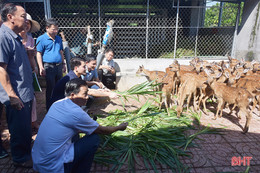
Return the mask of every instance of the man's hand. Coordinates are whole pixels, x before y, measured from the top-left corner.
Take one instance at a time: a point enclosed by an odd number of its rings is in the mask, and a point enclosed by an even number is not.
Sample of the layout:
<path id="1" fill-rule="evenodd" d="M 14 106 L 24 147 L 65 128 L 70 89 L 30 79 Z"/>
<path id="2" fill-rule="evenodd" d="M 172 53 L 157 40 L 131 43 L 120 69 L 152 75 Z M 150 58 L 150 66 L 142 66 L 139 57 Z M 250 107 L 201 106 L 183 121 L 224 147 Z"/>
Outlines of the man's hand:
<path id="1" fill-rule="evenodd" d="M 105 87 L 102 82 L 97 82 L 96 80 L 95 84 L 100 88 L 103 89 Z"/>
<path id="2" fill-rule="evenodd" d="M 126 123 L 122 123 L 117 127 L 120 129 L 117 129 L 122 131 L 125 130 L 128 125 L 128 122 L 124 122 Z"/>
<path id="3" fill-rule="evenodd" d="M 67 72 L 66 71 L 66 65 L 67 64 L 63 63 L 63 73 Z"/>
<path id="4" fill-rule="evenodd" d="M 9 97 L 10 99 L 10 103 L 12 107 L 18 110 L 21 110 L 24 106 L 21 100 L 16 96 L 11 96 Z"/>
<path id="5" fill-rule="evenodd" d="M 39 71 L 41 76 L 45 76 L 46 73 L 44 68 L 42 67 L 38 69 L 40 70 Z"/>
<path id="6" fill-rule="evenodd" d="M 109 97 L 111 99 L 115 99 L 119 97 L 119 95 L 118 94 L 114 92 L 110 92 Z"/>

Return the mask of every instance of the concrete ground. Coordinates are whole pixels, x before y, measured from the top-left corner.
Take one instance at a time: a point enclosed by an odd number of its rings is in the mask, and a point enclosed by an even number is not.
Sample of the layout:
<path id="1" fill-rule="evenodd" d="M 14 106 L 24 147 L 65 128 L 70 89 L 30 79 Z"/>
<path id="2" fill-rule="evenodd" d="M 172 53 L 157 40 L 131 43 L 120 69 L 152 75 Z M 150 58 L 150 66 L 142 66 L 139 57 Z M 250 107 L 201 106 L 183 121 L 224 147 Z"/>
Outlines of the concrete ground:
<path id="1" fill-rule="evenodd" d="M 199 135 L 200 139 L 196 139 L 194 142 L 199 145 L 199 148 L 188 148 L 191 152 L 191 158 L 181 158 L 182 162 L 190 167 L 190 172 L 195 173 L 233 172 L 244 172 L 248 168 L 238 161 L 240 156 L 242 161 L 244 157 L 245 161 L 250 160 L 250 173 L 256 173 L 260 172 L 260 116 L 259 111 L 253 114 L 249 130 L 247 134 L 242 134 L 242 128 L 245 123 L 245 118 L 243 115 L 240 122 L 234 114 L 228 115 L 228 109 L 224 109 L 223 117 L 216 120 L 212 120 L 214 113 L 210 111 L 208 116 L 202 113 L 201 118 L 201 126 L 209 126 L 213 128 L 221 128 L 222 135 L 216 134 L 209 134 Z M 15 168 L 12 164 L 11 156 L 0 160 L 0 173 L 11 173 L 34 172 L 33 169 L 29 169 Z M 118 105 L 119 101 L 115 100 L 111 103 L 104 101 L 98 106 L 90 111 L 91 114 L 95 114 L 106 113 L 110 110 L 120 109 L 123 107 Z M 44 97 L 45 91 L 41 93 L 36 93 L 37 103 L 38 120 L 40 123 L 46 114 Z M 109 172 L 109 168 L 99 164 L 93 163 L 92 170 L 93 173 L 105 173 Z M 8 133 L 4 132 L 2 135 L 2 139 L 4 139 L 4 145 L 7 149 L 10 155 Z M 136 170 L 137 173 L 144 173 L 148 172 L 141 163 L 137 163 Z M 133 103 L 127 103 L 126 107 L 130 108 L 134 108 L 138 107 L 138 103 L 131 102 Z M 6 129 L 5 116 L 2 116 L 1 127 L 2 130 Z M 165 168 L 158 165 L 158 169 L 163 173 L 172 172 Z M 119 172 L 127 172 L 127 168 L 125 167 Z M 191 131 L 187 132 L 193 135 L 196 131 Z M 212 105 L 208 109 L 213 110 Z M 247 161 L 245 165 L 249 164 Z"/>

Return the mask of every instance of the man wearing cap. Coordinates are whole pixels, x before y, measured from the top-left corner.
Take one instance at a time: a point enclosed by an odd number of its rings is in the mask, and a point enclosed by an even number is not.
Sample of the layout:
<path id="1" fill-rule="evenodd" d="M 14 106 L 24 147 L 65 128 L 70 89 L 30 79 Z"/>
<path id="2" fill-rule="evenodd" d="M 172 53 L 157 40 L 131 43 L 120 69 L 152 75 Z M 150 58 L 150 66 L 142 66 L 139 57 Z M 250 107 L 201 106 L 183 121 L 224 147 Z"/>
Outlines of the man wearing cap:
<path id="1" fill-rule="evenodd" d="M 17 34 L 24 29 L 26 21 L 26 13 L 23 7 L 9 3 L 4 6 L 1 11 L 1 16 L 3 23 L 0 29 L 0 84 L 1 82 L 0 91 L 0 101 L 6 104 L 6 113 L 8 126 L 11 137 L 10 143 L 11 147 L 12 158 L 15 166 L 32 167 L 31 154 L 31 138 L 32 134 L 31 129 L 31 108 L 34 90 L 32 84 L 33 80 L 32 79 L 30 63 L 24 47 L 21 41 L 21 37 Z"/>
<path id="2" fill-rule="evenodd" d="M 50 18 L 46 20 L 46 33 L 42 35 L 37 39 L 36 43 L 40 43 L 37 46 L 37 60 L 39 67 L 39 71 L 40 75 L 45 75 L 46 81 L 46 107 L 47 111 L 50 108 L 51 104 L 50 100 L 53 89 L 57 81 L 62 78 L 62 69 L 66 72 L 66 67 L 64 61 L 63 48 L 62 43 L 62 39 L 58 36 L 57 35 L 59 29 L 58 28 L 58 24 L 56 20 L 52 18 Z"/>

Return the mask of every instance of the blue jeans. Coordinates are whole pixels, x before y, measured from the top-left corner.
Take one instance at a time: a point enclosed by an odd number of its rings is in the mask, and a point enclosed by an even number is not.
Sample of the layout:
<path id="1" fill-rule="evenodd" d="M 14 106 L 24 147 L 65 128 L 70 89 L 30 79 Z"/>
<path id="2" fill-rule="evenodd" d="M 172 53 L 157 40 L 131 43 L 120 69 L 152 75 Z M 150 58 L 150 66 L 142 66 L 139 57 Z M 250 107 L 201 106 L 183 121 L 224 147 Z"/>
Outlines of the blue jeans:
<path id="1" fill-rule="evenodd" d="M 44 63 L 44 67 L 46 74 L 45 79 L 46 77 L 46 108 L 48 111 L 51 105 L 51 95 L 57 81 L 61 79 L 62 77 L 62 70 L 63 66 L 62 64 L 56 65 L 54 65 L 50 63 Z"/>
<path id="2" fill-rule="evenodd" d="M 80 139 L 74 143 L 74 158 L 73 162 L 68 163 L 64 163 L 64 172 L 67 173 L 86 173 L 90 172 L 91 167 L 94 157 L 94 155 L 99 145 L 100 141 L 99 137 L 97 134 L 93 134 L 88 136 L 87 135 Z"/>
<path id="3" fill-rule="evenodd" d="M 31 159 L 31 140 L 32 135 L 31 126 L 31 117 L 32 105 L 32 101 L 28 102 L 24 103 L 23 102 L 24 106 L 20 111 L 16 109 L 14 109 L 11 105 L 7 105 L 6 108 L 6 114 L 9 131 L 11 135 L 10 144 L 12 157 L 14 162 L 18 162 L 19 163 L 27 161 Z"/>

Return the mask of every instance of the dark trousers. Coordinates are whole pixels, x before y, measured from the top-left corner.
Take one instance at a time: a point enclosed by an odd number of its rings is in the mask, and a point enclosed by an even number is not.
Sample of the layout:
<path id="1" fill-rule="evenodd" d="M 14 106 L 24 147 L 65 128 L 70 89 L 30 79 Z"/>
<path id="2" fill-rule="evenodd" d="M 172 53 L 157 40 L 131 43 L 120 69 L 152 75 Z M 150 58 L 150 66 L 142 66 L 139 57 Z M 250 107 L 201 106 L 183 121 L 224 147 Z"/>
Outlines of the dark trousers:
<path id="1" fill-rule="evenodd" d="M 98 76 L 100 80 L 107 88 L 111 89 L 115 89 L 116 74 L 107 73 L 109 74 L 103 74 L 103 70 L 101 68 L 98 72 Z"/>
<path id="2" fill-rule="evenodd" d="M 11 151 L 12 157 L 14 162 L 23 162 L 27 161 L 31 159 L 31 139 L 32 135 L 31 126 L 31 117 L 32 105 L 32 101 L 24 103 L 24 107 L 20 110 L 15 109 L 10 105 L 6 106 L 6 114 L 9 131 L 11 135 L 10 141 Z"/>
<path id="3" fill-rule="evenodd" d="M 3 109 L 3 105 L 4 104 L 0 103 L 0 118 L 1 120 Z M 2 144 L 1 133 L 0 134 L 0 154 L 4 148 L 3 148 Z"/>
<path id="4" fill-rule="evenodd" d="M 51 105 L 51 95 L 57 81 L 61 79 L 62 77 L 62 71 L 63 65 L 61 63 L 58 65 L 53 64 L 49 63 L 44 63 L 44 67 L 46 74 L 45 79 L 46 77 L 46 108 L 48 111 Z"/>
<path id="5" fill-rule="evenodd" d="M 94 157 L 94 155 L 99 145 L 100 141 L 99 137 L 97 134 L 93 134 L 89 136 L 87 136 L 87 135 L 82 138 L 78 140 L 74 143 L 74 158 L 73 162 L 67 163 L 64 164 L 64 172 L 67 173 L 86 173 L 90 172 L 91 167 Z"/>

